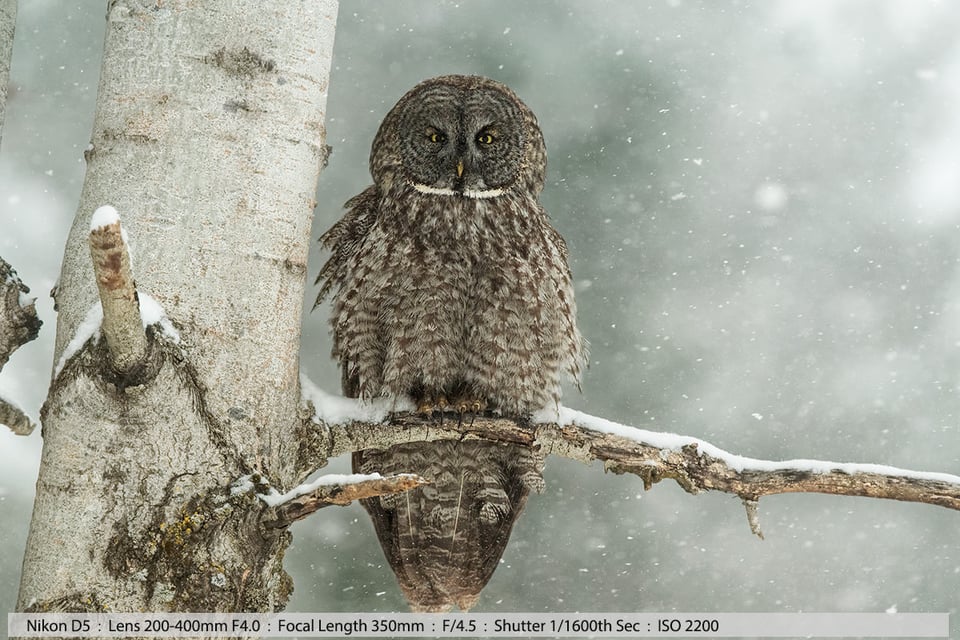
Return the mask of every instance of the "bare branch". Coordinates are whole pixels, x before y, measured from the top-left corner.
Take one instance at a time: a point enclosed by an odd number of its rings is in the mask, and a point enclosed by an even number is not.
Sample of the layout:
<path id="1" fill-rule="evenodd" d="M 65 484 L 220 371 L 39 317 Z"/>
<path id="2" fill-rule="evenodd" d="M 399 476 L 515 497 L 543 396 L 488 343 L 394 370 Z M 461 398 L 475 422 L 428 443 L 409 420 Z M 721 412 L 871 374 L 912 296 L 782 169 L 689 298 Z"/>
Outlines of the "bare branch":
<path id="1" fill-rule="evenodd" d="M 7 262 L 0 258 L 0 370 L 4 366 L 13 352 L 25 343 L 33 340 L 37 337 L 42 323 L 37 316 L 33 298 L 29 299 L 25 296 L 30 290 L 19 278 L 16 272 Z"/>
<path id="2" fill-rule="evenodd" d="M 737 456 L 696 438 L 636 429 L 565 409 L 560 422 L 523 425 L 505 418 L 476 417 L 471 423 L 458 426 L 456 419 L 443 423 L 411 414 L 395 414 L 384 424 L 360 422 L 327 426 L 327 454 L 331 457 L 351 451 L 369 448 L 385 448 L 397 443 L 446 439 L 482 439 L 538 447 L 544 455 L 553 454 L 584 462 L 602 460 L 607 470 L 617 473 L 633 473 L 643 478 L 646 489 L 665 478 L 672 478 L 691 494 L 712 490 L 735 494 L 744 501 L 752 531 L 760 536 L 756 502 L 763 496 L 784 493 L 808 492 L 889 499 L 930 504 L 960 510 L 960 477 L 946 474 L 924 473 L 877 465 L 839 463 L 809 460 L 775 462 Z"/>
<path id="3" fill-rule="evenodd" d="M 0 425 L 6 425 L 17 435 L 29 435 L 35 429 L 35 425 L 23 411 L 13 404 L 0 397 Z"/>
<path id="4" fill-rule="evenodd" d="M 129 371 L 140 364 L 145 357 L 147 342 L 141 318 L 137 293 L 132 273 L 129 251 L 122 232 L 119 218 L 112 207 L 100 207 L 93 217 L 89 239 L 90 250 L 103 313 L 102 331 L 106 341 L 113 368 L 120 372 Z"/>
<path id="5" fill-rule="evenodd" d="M 33 299 L 25 296 L 31 290 L 20 281 L 15 270 L 0 257 L 0 370 L 5 365 L 14 351 L 27 342 L 34 340 L 38 335 L 42 323 L 38 318 Z M 19 408 L 10 402 L 0 398 L 0 424 L 5 424 L 17 435 L 28 435 L 36 427 Z"/>
<path id="6" fill-rule="evenodd" d="M 270 508 L 265 514 L 262 521 L 265 526 L 271 528 L 284 528 L 326 506 L 335 505 L 344 506 L 356 500 L 378 496 L 404 492 L 428 483 L 426 479 L 414 474 L 401 474 L 352 482 L 319 485 L 309 492 L 290 499 Z"/>

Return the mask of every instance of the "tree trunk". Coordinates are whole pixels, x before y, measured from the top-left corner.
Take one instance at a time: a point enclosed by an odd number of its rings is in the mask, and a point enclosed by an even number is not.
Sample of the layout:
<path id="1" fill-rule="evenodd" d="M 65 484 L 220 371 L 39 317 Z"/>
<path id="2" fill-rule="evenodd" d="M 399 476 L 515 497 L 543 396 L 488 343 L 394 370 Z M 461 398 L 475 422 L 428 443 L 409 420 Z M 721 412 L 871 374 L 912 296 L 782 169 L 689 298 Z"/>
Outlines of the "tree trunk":
<path id="1" fill-rule="evenodd" d="M 2 132 L 5 119 L 5 106 L 8 90 L 10 65 L 12 53 L 17 9 L 17 0 L 0 0 L 0 142 L 2 142 Z"/>
<path id="2" fill-rule="evenodd" d="M 110 1 L 108 25 L 94 128 L 81 200 L 67 244 L 56 300 L 58 316 L 54 378 L 42 412 L 44 446 L 18 604 L 20 610 L 105 610 L 260 611 L 283 607 L 291 587 L 280 565 L 289 538 L 284 529 L 263 537 L 253 497 L 228 490 L 232 480 L 256 472 L 282 488 L 301 480 L 295 431 L 301 423 L 298 355 L 307 252 L 317 176 L 326 157 L 324 111 L 337 8 L 334 0 L 194 2 Z M 115 207 L 129 239 L 133 275 L 147 337 L 146 354 L 119 369 L 111 343 L 89 328 L 101 312 L 89 245 L 92 213 L 107 203 Z M 150 298 L 159 302 L 172 324 L 144 306 Z M 96 272 L 102 287 L 111 288 L 109 264 Z"/>

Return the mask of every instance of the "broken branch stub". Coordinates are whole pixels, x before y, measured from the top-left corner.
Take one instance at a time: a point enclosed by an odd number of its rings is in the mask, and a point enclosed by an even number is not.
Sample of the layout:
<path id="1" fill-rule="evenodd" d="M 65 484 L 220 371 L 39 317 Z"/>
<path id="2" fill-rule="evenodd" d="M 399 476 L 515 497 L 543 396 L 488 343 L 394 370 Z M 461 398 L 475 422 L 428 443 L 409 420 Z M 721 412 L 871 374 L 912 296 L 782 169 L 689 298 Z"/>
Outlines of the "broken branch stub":
<path id="1" fill-rule="evenodd" d="M 147 342 L 139 307 L 139 302 L 132 271 L 129 251 L 123 236 L 119 219 L 115 219 L 109 223 L 91 228 L 89 240 L 92 261 L 103 313 L 102 332 L 106 341 L 112 366 L 117 372 L 126 373 L 137 367 L 143 362 L 147 349 Z"/>

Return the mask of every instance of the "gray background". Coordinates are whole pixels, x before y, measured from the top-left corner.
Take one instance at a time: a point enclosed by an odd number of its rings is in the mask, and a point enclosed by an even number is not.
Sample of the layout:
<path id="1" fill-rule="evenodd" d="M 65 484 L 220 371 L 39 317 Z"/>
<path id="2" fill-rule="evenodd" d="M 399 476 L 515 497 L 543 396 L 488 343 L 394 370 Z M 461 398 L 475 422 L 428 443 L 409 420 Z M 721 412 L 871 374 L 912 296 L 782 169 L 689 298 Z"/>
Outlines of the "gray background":
<path id="1" fill-rule="evenodd" d="M 538 113 L 551 159 L 543 202 L 570 247 L 582 328 L 593 353 L 581 393 L 567 392 L 567 405 L 628 424 L 698 436 L 735 453 L 770 459 L 802 457 L 879 463 L 960 474 L 960 5 L 917 1 L 674 2 L 342 2 L 326 126 L 334 154 L 320 180 L 315 236 L 339 217 L 341 203 L 370 183 L 365 162 L 376 127 L 388 108 L 417 80 L 445 73 L 480 73 L 508 83 Z M 938 507 L 827 496 L 778 496 L 760 502 L 765 542 L 751 536 L 738 500 L 725 494 L 689 496 L 668 481 L 645 493 L 638 478 L 604 475 L 602 469 L 551 458 L 546 471 L 547 493 L 531 499 L 478 611 L 951 611 L 960 636 L 958 514 Z M 82 150 L 89 141 L 104 28 L 102 3 L 21 2 L 0 168 L 0 251 L 34 290 L 45 325 L 41 339 L 18 352 L 0 376 L 0 389 L 37 415 L 50 375 L 55 318 L 49 298 L 83 178 Z M 325 510 L 297 526 L 287 565 L 297 584 L 290 611 L 405 610 L 365 512 L 355 507 Z M 0 431 L 0 610 L 12 610 L 40 450 L 40 433 L 21 439 Z M 304 317 L 303 368 L 322 388 L 338 390 L 323 308 Z M 311 279 L 325 258 L 316 250 L 310 257 Z M 328 471 L 346 471 L 348 462 L 338 459 Z"/>

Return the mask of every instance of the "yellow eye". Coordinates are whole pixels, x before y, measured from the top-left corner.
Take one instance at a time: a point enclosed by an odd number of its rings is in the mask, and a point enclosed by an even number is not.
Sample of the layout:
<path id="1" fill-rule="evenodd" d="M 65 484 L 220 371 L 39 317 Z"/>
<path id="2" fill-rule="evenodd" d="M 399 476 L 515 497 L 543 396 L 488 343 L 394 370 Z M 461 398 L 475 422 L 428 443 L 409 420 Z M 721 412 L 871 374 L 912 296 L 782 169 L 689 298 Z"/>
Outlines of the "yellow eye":
<path id="1" fill-rule="evenodd" d="M 494 141 L 494 136 L 489 133 L 482 133 L 477 136 L 477 143 L 484 145 L 491 145 Z"/>
<path id="2" fill-rule="evenodd" d="M 428 139 L 433 143 L 437 144 L 441 144 L 446 141 L 446 135 L 440 132 L 434 131 L 429 131 L 428 134 Z"/>

